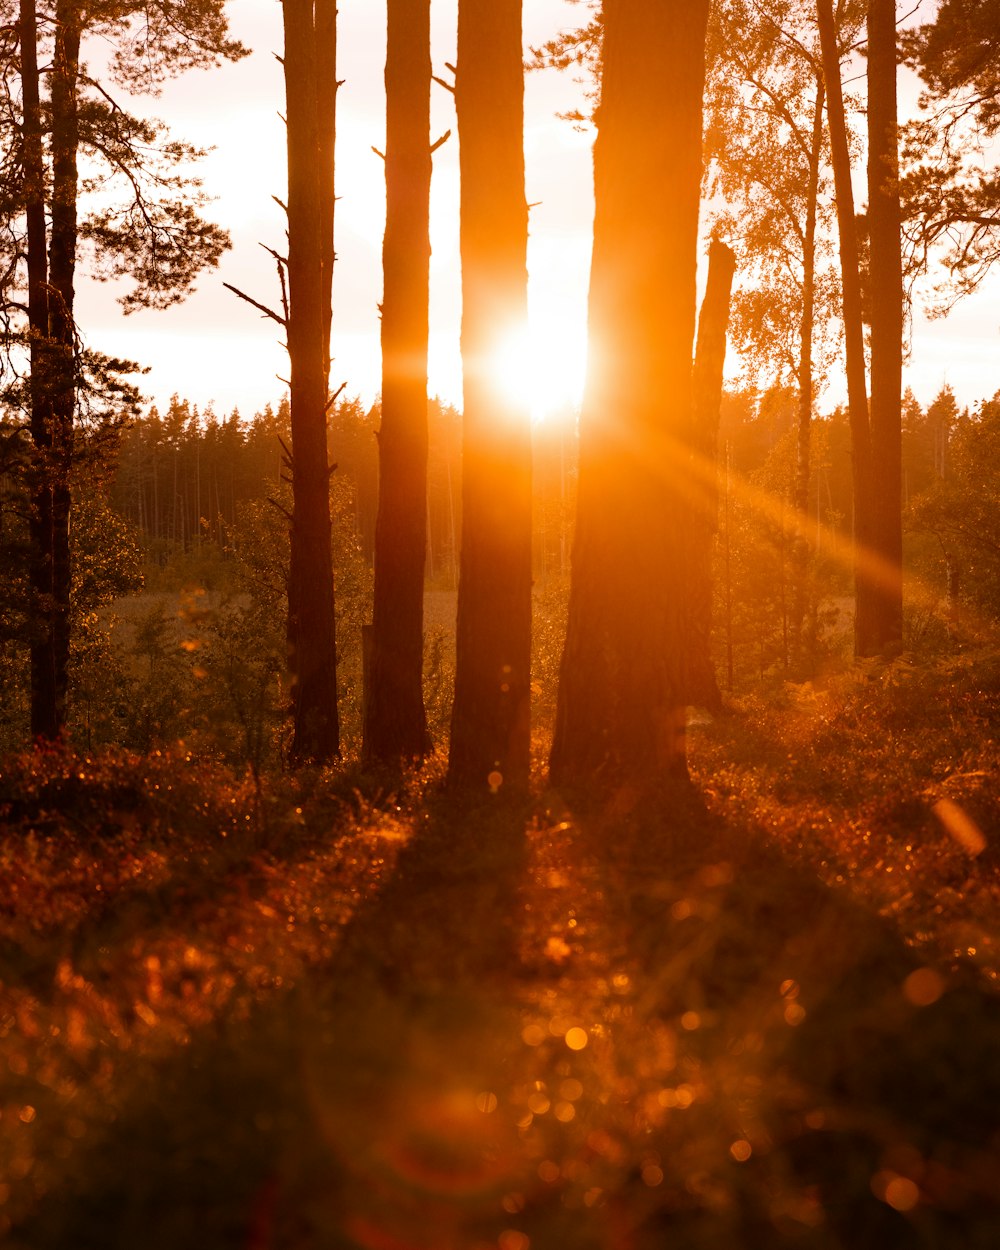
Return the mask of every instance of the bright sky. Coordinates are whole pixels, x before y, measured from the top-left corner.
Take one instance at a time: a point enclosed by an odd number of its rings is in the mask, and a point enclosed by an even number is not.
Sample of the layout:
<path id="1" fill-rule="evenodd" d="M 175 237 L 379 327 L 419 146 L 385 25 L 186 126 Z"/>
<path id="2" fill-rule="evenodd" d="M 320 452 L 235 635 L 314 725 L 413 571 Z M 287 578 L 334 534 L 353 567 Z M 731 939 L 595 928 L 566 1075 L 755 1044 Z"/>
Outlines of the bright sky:
<path id="1" fill-rule="evenodd" d="M 264 303 L 278 303 L 274 263 L 259 245 L 280 246 L 285 222 L 271 195 L 285 195 L 282 77 L 273 54 L 282 47 L 279 0 L 235 0 L 230 6 L 232 32 L 254 50 L 246 60 L 210 73 L 192 73 L 169 86 L 151 110 L 169 121 L 177 136 L 215 149 L 201 166 L 206 188 L 215 197 L 214 218 L 231 231 L 234 245 L 217 271 L 201 276 L 196 295 L 175 309 L 122 316 L 111 288 L 88 285 L 77 304 L 80 322 L 89 344 L 151 366 L 142 390 L 161 406 L 175 392 L 204 408 L 250 413 L 281 397 L 288 364 L 276 327 L 222 287 L 228 281 Z M 580 104 L 582 88 L 565 75 L 535 73 L 527 78 L 525 147 L 531 222 L 529 258 L 532 363 L 527 372 L 539 393 L 535 414 L 577 400 L 582 382 L 592 206 L 590 136 L 555 115 Z M 377 305 L 381 297 L 381 244 L 384 225 L 384 169 L 372 148 L 384 145 L 385 0 L 339 0 L 339 76 L 345 80 L 339 99 L 337 165 L 338 191 L 332 382 L 368 402 L 379 392 L 380 379 Z M 917 319 L 907 380 L 924 404 L 948 381 L 963 405 L 989 397 L 1000 387 L 1000 274 L 987 290 L 965 302 L 943 323 Z M 451 402 L 461 403 L 457 137 L 435 154 L 432 200 L 431 390 Z M 578 20 L 580 12 L 564 0 L 525 0 L 525 42 L 535 45 Z M 454 61 L 457 0 L 433 0 L 434 72 Z M 434 137 L 454 125 L 453 97 L 434 86 Z"/>

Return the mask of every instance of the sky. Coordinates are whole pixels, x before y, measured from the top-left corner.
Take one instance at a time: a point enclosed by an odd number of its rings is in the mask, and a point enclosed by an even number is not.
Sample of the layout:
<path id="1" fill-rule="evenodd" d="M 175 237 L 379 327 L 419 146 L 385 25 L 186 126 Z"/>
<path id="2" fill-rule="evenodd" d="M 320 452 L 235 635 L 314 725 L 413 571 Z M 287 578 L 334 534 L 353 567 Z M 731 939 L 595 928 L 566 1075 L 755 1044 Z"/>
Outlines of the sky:
<path id="1" fill-rule="evenodd" d="M 274 263 L 262 246 L 282 247 L 284 215 L 271 198 L 285 194 L 283 95 L 279 0 L 234 0 L 229 6 L 232 33 L 253 50 L 251 56 L 215 71 L 195 71 L 167 85 L 161 97 L 136 106 L 167 121 L 176 136 L 213 149 L 199 167 L 207 191 L 216 199 L 207 211 L 232 234 L 233 245 L 217 270 L 201 275 L 194 296 L 171 310 L 123 315 L 112 287 L 86 283 L 79 296 L 78 317 L 87 343 L 101 350 L 131 357 L 150 368 L 139 382 L 145 396 L 162 407 L 175 392 L 200 407 L 248 415 L 283 397 L 288 368 L 279 328 L 223 288 L 227 281 L 266 305 L 279 301 Z M 591 153 L 592 137 L 556 115 L 581 105 L 583 87 L 567 75 L 547 71 L 527 76 L 525 140 L 527 195 L 531 208 L 529 250 L 529 331 L 523 349 L 512 353 L 506 384 L 530 394 L 535 418 L 578 401 L 583 379 L 592 198 Z M 378 305 L 381 295 L 381 244 L 384 227 L 384 166 L 372 149 L 384 147 L 385 0 L 339 0 L 339 71 L 336 249 L 332 385 L 369 404 L 378 393 L 380 375 Z M 929 322 L 919 311 L 915 314 L 911 356 L 904 381 L 926 405 L 947 382 L 962 405 L 973 405 L 1000 389 L 1000 281 L 998 274 L 981 293 L 967 299 L 944 321 Z M 458 147 L 455 133 L 433 157 L 430 391 L 461 405 L 459 338 L 461 302 L 458 248 Z M 564 0 L 524 0 L 525 47 L 536 45 L 578 21 L 581 10 Z M 446 77 L 445 62 L 454 63 L 457 0 L 432 0 L 434 72 Z M 452 96 L 435 85 L 432 98 L 434 138 L 455 126 Z M 839 399 L 835 384 L 825 402 Z"/>

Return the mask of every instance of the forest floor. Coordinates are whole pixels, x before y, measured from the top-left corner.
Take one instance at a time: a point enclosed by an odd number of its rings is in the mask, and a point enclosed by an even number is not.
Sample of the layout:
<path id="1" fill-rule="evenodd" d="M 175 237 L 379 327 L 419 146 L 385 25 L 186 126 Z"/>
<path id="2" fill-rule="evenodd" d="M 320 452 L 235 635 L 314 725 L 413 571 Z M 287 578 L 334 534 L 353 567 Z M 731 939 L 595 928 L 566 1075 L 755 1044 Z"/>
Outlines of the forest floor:
<path id="1" fill-rule="evenodd" d="M 706 1250 L 765 1247 L 994 1248 L 1000 1243 L 1000 659 L 978 654 L 926 669 L 898 662 L 736 703 L 729 714 L 690 733 L 697 794 L 656 810 L 589 809 L 549 790 L 524 805 L 457 806 L 440 793 L 434 764 L 394 795 L 358 775 L 323 773 L 253 782 L 180 755 L 20 756 L 0 764 L 0 1240 L 18 1250 L 285 1250 Z"/>

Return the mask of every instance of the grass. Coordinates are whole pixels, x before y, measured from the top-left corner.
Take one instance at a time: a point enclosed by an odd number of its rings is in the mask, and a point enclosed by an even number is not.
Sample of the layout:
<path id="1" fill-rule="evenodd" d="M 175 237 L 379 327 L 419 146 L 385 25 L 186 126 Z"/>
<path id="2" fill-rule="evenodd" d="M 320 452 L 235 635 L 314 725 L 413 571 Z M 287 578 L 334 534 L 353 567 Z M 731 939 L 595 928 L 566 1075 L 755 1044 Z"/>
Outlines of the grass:
<path id="1" fill-rule="evenodd" d="M 392 794 L 361 779 L 318 773 L 254 784 L 180 754 L 12 757 L 0 772 L 0 1035 L 0 1224 L 14 1250 L 308 1247 L 359 1250 L 699 1250 L 718 1247 L 994 1247 L 1000 1239 L 995 1179 L 1000 1158 L 1000 999 L 996 996 L 1000 818 L 996 772 L 1000 663 L 986 654 L 924 672 L 901 663 L 738 703 L 729 715 L 692 730 L 692 768 L 706 804 L 629 817 L 575 810 L 561 794 L 540 791 L 528 806 L 453 806 L 437 793 L 438 765 Z"/>

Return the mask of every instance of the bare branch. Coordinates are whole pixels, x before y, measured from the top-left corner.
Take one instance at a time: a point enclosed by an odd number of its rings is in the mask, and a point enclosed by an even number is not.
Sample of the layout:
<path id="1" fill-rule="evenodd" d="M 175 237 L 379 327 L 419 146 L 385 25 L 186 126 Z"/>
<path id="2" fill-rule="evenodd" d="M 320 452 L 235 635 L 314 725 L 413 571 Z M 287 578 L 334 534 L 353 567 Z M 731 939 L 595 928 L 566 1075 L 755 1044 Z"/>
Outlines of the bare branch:
<path id="1" fill-rule="evenodd" d="M 288 326 L 287 318 L 280 315 L 228 282 L 224 282 L 223 286 L 234 294 L 260 311 L 264 316 L 273 320 L 287 330 Z"/>

